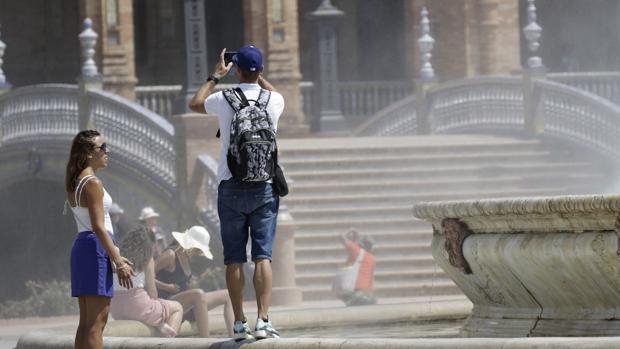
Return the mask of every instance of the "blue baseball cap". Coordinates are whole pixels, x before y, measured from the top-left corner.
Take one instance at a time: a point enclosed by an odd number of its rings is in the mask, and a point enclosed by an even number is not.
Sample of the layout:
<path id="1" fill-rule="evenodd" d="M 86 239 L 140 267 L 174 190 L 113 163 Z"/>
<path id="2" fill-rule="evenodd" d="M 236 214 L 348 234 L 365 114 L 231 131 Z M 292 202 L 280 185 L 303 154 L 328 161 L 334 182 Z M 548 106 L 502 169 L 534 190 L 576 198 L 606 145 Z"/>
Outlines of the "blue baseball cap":
<path id="1" fill-rule="evenodd" d="M 262 53 L 258 48 L 252 45 L 247 45 L 240 48 L 236 54 L 232 57 L 232 61 L 241 69 L 247 71 L 253 72 L 260 71 L 263 65 Z"/>

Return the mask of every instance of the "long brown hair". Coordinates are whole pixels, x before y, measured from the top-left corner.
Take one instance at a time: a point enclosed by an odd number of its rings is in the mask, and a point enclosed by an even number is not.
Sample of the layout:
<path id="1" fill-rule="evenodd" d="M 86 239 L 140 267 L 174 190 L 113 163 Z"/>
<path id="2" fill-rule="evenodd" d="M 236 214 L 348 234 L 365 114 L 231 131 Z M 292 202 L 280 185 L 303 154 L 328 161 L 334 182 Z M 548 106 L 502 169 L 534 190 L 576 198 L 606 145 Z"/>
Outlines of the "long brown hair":
<path id="1" fill-rule="evenodd" d="M 121 239 L 119 243 L 119 247 L 121 254 L 131 261 L 134 265 L 134 271 L 139 272 L 144 271 L 146 265 L 153 256 L 153 243 L 148 233 L 143 226 L 128 233 L 123 237 Z"/>
<path id="2" fill-rule="evenodd" d="M 66 192 L 71 192 L 75 191 L 77 183 L 77 179 L 82 171 L 87 167 L 87 157 L 95 148 L 94 138 L 101 135 L 98 131 L 92 130 L 85 130 L 78 133 L 73 140 L 68 161 L 66 168 L 65 183 Z"/>

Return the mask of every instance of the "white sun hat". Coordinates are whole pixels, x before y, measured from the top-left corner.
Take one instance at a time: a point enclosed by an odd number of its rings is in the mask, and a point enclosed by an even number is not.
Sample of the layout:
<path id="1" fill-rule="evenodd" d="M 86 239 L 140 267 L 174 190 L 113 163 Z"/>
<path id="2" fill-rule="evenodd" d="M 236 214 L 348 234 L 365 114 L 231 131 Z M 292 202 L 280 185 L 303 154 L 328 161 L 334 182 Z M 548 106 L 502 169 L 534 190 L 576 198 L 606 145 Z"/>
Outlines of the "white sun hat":
<path id="1" fill-rule="evenodd" d="M 200 226 L 192 226 L 183 233 L 179 232 L 171 232 L 176 241 L 180 244 L 182 248 L 186 250 L 196 248 L 201 250 L 205 257 L 212 260 L 213 256 L 209 248 L 210 236 L 208 232 L 204 227 Z"/>
<path id="2" fill-rule="evenodd" d="M 145 206 L 141 211 L 140 215 L 138 219 L 141 221 L 143 221 L 149 218 L 154 217 L 159 217 L 160 215 L 151 207 L 149 206 Z"/>

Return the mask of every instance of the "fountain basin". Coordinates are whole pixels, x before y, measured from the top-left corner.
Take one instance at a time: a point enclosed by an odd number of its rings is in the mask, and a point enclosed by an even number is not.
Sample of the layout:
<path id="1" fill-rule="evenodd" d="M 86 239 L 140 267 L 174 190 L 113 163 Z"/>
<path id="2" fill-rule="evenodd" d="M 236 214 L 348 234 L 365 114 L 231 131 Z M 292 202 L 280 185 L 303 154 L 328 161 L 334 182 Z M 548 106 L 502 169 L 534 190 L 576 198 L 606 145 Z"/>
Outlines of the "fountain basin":
<path id="1" fill-rule="evenodd" d="M 461 335 L 467 337 L 584 336 L 620 336 L 620 258 L 618 254 L 618 237 L 614 226 L 620 207 L 620 195 L 586 195 L 530 198 L 495 199 L 473 201 L 420 203 L 414 207 L 414 216 L 432 223 L 434 231 L 432 246 L 434 259 L 461 289 L 474 305 L 471 313 L 461 330 Z"/>

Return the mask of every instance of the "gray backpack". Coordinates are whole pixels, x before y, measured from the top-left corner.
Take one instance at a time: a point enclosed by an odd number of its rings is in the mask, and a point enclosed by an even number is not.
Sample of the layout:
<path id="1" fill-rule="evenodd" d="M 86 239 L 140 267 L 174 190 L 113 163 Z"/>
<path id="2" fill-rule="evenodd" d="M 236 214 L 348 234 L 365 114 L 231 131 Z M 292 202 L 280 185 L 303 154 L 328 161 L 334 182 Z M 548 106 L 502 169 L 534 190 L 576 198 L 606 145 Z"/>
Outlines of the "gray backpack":
<path id="1" fill-rule="evenodd" d="M 234 115 L 231 123 L 229 148 L 226 161 L 234 179 L 241 181 L 253 182 L 270 180 L 274 175 L 277 161 L 277 147 L 275 130 L 266 108 L 272 93 L 262 88 L 255 104 L 250 104 L 240 88 L 223 90 L 223 95 L 234 111 Z"/>

